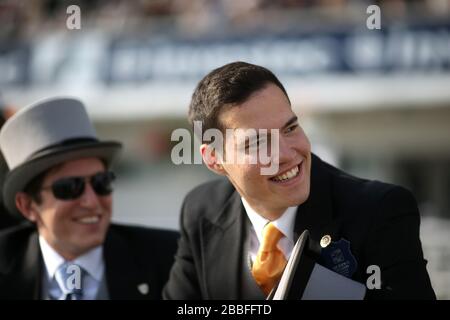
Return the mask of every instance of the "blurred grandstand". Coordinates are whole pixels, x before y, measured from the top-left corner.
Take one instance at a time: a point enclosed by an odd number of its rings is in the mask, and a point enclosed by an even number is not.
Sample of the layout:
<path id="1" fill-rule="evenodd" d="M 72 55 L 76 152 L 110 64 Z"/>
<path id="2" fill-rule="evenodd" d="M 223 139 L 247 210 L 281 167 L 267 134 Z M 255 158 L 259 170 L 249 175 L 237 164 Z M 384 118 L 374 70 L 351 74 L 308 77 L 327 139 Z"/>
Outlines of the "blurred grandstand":
<path id="1" fill-rule="evenodd" d="M 171 143 L 170 134 L 175 128 L 187 127 L 186 114 L 190 96 L 198 80 L 210 70 L 230 61 L 242 60 L 263 65 L 273 70 L 286 85 L 292 103 L 312 141 L 314 151 L 327 160 L 359 176 L 401 184 L 412 190 L 418 200 L 422 215 L 422 240 L 433 284 L 440 298 L 450 299 L 450 18 L 450 0 L 388 0 L 384 1 L 338 0 L 188 0 L 90 1 L 40 0 L 26 1 L 0 0 L 0 88 L 6 101 L 15 106 L 24 106 L 43 97 L 58 95 L 74 95 L 86 103 L 101 135 L 122 140 L 127 149 L 118 168 L 120 175 L 116 196 L 116 220 L 176 228 L 182 198 L 192 186 L 214 177 L 200 165 L 174 166 L 170 160 Z M 81 30 L 66 29 L 67 6 L 77 4 L 81 10 Z M 377 4 L 381 9 L 381 30 L 367 30 L 367 6 Z"/>

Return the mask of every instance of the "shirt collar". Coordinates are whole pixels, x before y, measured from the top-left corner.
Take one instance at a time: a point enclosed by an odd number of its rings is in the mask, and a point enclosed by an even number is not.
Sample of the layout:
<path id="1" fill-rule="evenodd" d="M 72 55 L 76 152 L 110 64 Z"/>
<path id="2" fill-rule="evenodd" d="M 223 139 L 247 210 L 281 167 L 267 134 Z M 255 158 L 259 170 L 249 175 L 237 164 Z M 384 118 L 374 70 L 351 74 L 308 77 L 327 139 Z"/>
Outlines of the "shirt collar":
<path id="1" fill-rule="evenodd" d="M 72 262 L 82 267 L 91 276 L 97 281 L 101 281 L 102 276 L 104 268 L 103 257 L 103 247 L 100 245 L 90 250 L 84 254 L 78 257 L 74 260 Z M 47 273 L 48 279 L 50 282 L 53 278 L 57 270 L 65 261 L 65 259 L 49 245 L 47 241 L 41 236 L 39 236 L 39 243 Z"/>
<path id="2" fill-rule="evenodd" d="M 280 217 L 272 222 L 288 239 L 294 243 L 294 226 L 297 209 L 299 207 L 288 207 L 285 211 Z M 259 214 L 253 209 L 245 199 L 246 198 L 241 197 L 241 200 L 244 206 L 246 212 L 251 222 L 260 243 L 262 242 L 263 236 L 263 230 L 266 224 L 270 222 L 270 221 Z"/>

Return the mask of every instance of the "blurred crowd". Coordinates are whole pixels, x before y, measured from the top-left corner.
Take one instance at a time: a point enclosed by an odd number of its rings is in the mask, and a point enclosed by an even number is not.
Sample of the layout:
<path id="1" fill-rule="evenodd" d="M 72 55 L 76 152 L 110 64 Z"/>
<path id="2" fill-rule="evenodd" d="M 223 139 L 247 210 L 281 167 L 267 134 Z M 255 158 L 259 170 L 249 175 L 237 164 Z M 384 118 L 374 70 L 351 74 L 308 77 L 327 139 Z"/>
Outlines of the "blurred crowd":
<path id="1" fill-rule="evenodd" d="M 294 27 L 305 27 L 352 23 L 362 21 L 367 18 L 366 9 L 371 4 L 379 5 L 384 21 L 399 21 L 410 19 L 415 21 L 423 19 L 427 20 L 446 19 L 450 14 L 450 0 L 245 0 L 138 0 L 134 1 L 116 0 L 38 0 L 28 1 L 0 0 L 0 18 L 2 25 L 0 32 L 0 39 L 16 39 L 20 37 L 31 37 L 40 31 L 54 30 L 56 24 L 63 25 L 67 16 L 66 10 L 69 5 L 75 4 L 80 6 L 84 25 L 110 30 L 111 32 L 128 30 L 132 32 L 139 30 L 156 34 L 164 32 L 187 35 L 201 35 L 207 33 L 217 33 L 249 32 L 269 28 L 273 31 L 290 30 Z"/>

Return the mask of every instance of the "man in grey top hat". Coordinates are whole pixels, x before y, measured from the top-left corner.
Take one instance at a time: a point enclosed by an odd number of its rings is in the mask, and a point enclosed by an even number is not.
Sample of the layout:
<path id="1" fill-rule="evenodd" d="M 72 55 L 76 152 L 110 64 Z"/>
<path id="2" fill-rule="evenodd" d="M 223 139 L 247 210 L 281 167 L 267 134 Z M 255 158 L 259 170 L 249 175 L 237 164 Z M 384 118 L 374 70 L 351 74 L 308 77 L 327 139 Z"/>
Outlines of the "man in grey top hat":
<path id="1" fill-rule="evenodd" d="M 158 299 L 172 263 L 178 236 L 177 232 L 111 224 L 112 206 L 112 183 L 115 177 L 109 166 L 121 148 L 121 143 L 110 141 L 99 141 L 82 102 L 67 98 L 57 98 L 42 101 L 21 110 L 6 122 L 0 133 L 0 146 L 10 170 L 5 178 L 3 191 L 4 203 L 11 214 L 24 217 L 30 222 L 0 232 L 0 299 L 57 299 L 61 300 L 96 299 Z"/>

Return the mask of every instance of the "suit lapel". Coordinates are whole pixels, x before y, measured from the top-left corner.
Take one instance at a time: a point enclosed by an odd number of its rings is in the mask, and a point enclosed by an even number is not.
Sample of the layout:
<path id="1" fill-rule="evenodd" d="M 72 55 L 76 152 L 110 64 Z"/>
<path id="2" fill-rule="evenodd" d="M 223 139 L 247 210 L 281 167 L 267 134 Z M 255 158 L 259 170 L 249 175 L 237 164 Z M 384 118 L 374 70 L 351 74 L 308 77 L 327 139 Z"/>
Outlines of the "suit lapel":
<path id="1" fill-rule="evenodd" d="M 332 182 L 330 174 L 324 170 L 322 161 L 314 155 L 312 155 L 311 182 L 310 191 L 310 195 L 307 201 L 298 208 L 295 224 L 296 239 L 305 229 L 309 230 L 311 238 L 319 242 L 323 235 L 327 234 L 334 238 L 336 237 L 340 225 L 340 221 L 333 218 L 333 207 L 331 187 L 332 187 Z"/>
<path id="2" fill-rule="evenodd" d="M 41 298 L 41 294 L 42 270 L 43 264 L 38 241 L 38 235 L 36 231 L 31 233 L 25 248 L 23 259 L 23 263 L 15 264 L 19 267 L 11 273 L 11 290 L 14 292 L 10 295 L 22 300 L 30 300 L 32 299 L 37 300 Z"/>
<path id="3" fill-rule="evenodd" d="M 205 275 L 205 285 L 208 299 L 239 299 L 242 268 L 242 254 L 244 239 L 243 207 L 238 193 L 234 192 L 215 221 L 204 219 L 202 225 L 201 243 L 203 255 L 203 267 Z"/>
<path id="4" fill-rule="evenodd" d="M 136 264 L 136 257 L 133 256 L 130 249 L 124 240 L 110 228 L 107 235 L 104 246 L 105 272 L 107 287 L 110 300 L 137 300 L 150 297 L 148 296 L 154 294 L 151 283 L 146 283 L 147 290 L 139 289 L 139 286 L 143 284 L 140 280 L 140 272 Z M 141 292 L 145 292 L 148 291 L 148 295 Z M 153 275 L 156 273 L 152 272 L 150 273 Z"/>

